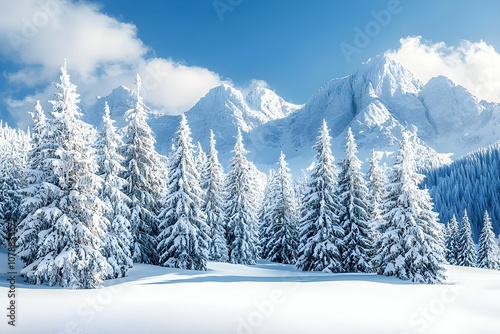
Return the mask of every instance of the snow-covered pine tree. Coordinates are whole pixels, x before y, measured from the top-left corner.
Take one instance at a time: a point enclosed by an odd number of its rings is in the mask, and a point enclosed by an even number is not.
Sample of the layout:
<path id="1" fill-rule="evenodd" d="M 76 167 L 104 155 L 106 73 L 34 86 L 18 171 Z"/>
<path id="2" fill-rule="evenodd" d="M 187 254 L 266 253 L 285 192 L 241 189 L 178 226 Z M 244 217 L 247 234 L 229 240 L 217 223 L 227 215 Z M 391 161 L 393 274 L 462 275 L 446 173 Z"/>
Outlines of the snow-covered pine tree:
<path id="1" fill-rule="evenodd" d="M 272 196 L 274 196 L 278 185 L 275 171 L 271 169 L 268 174 L 267 179 L 266 187 L 265 187 L 263 199 L 261 203 L 258 215 L 259 223 L 259 235 L 260 253 L 260 257 L 264 259 L 268 259 L 269 254 L 269 250 L 268 246 L 270 237 L 269 233 L 271 229 L 269 229 L 273 219 L 272 214 L 273 199 Z"/>
<path id="2" fill-rule="evenodd" d="M 444 274 L 445 270 L 444 243 L 442 232 L 442 227 L 439 223 L 437 213 L 432 211 L 432 201 L 426 189 L 419 189 L 418 185 L 423 179 L 423 175 L 416 172 L 415 162 L 409 132 L 403 132 L 395 163 L 392 166 L 385 192 L 384 207 L 384 223 L 381 229 L 383 233 L 381 238 L 377 244 L 379 252 L 374 261 L 378 267 L 378 273 L 388 276 L 394 276 L 420 283 L 442 283 L 445 278 Z"/>
<path id="3" fill-rule="evenodd" d="M 210 236 L 209 255 L 209 261 L 226 262 L 229 260 L 224 217 L 223 190 L 224 182 L 224 175 L 222 166 L 219 161 L 215 137 L 213 131 L 210 131 L 210 135 L 209 150 L 206 163 L 202 172 L 201 177 L 200 186 L 204 192 L 203 205 L 202 210 L 205 214 Z"/>
<path id="4" fill-rule="evenodd" d="M 454 214 L 451 219 L 447 226 L 447 231 L 445 241 L 446 254 L 446 258 L 449 264 L 453 265 L 457 265 L 457 259 L 458 255 L 457 251 L 458 245 L 457 238 L 458 240 L 458 222 Z"/>
<path id="5" fill-rule="evenodd" d="M 117 278 L 126 276 L 128 270 L 133 265 L 130 249 L 132 241 L 132 236 L 130 230 L 130 223 L 128 219 L 130 215 L 130 198 L 123 192 L 127 186 L 127 181 L 120 176 L 124 170 L 122 163 L 124 159 L 118 151 L 123 144 L 121 137 L 117 134 L 117 130 L 110 116 L 110 109 L 105 101 L 104 114 L 102 118 L 103 127 L 99 134 L 96 144 L 97 156 L 97 160 L 99 168 L 98 173 L 102 178 L 104 182 L 100 194 L 101 199 L 105 202 L 107 206 L 104 214 L 108 218 L 109 225 L 106 225 L 105 232 L 104 246 L 102 252 L 110 265 L 111 271 L 107 274 L 107 278 Z"/>
<path id="6" fill-rule="evenodd" d="M 457 255 L 457 265 L 471 267 L 475 267 L 477 262 L 477 253 L 474 241 L 473 240 L 472 232 L 470 222 L 468 217 L 467 210 L 465 210 L 463 215 L 462 222 L 460 229 L 458 233 L 458 237 L 457 242 L 458 242 Z"/>
<path id="7" fill-rule="evenodd" d="M 487 210 L 484 215 L 483 226 L 481 234 L 479 240 L 479 245 L 477 263 L 477 267 L 482 268 L 496 270 L 500 269 L 500 256 L 498 247 L 495 240 L 495 236 L 493 230 L 490 218 Z"/>
<path id="8" fill-rule="evenodd" d="M 367 273 L 372 271 L 372 267 L 371 263 L 374 253 L 373 237 L 372 230 L 370 226 L 369 207 L 369 192 L 361 168 L 362 162 L 356 157 L 357 149 L 355 140 L 350 127 L 347 133 L 345 149 L 345 158 L 341 161 L 338 185 L 340 198 L 341 212 L 339 217 L 340 223 L 344 231 L 344 236 L 341 249 L 343 271 L 348 272 L 360 272 Z"/>
<path id="9" fill-rule="evenodd" d="M 153 264 L 158 263 L 157 245 L 156 238 L 158 234 L 158 215 L 165 183 L 165 169 L 160 156 L 155 149 L 155 140 L 151 129 L 147 123 L 147 115 L 141 94 L 141 80 L 138 74 L 136 80 L 136 102 L 134 107 L 126 112 L 127 125 L 124 129 L 124 144 L 122 152 L 125 167 L 124 178 L 128 184 L 125 193 L 131 200 L 130 210 L 131 214 L 129 218 L 133 240 L 131 249 L 133 261 L 136 262 Z"/>
<path id="10" fill-rule="evenodd" d="M 272 261 L 287 264 L 295 264 L 297 259 L 297 251 L 299 242 L 298 233 L 298 222 L 297 205 L 293 185 L 292 177 L 283 153 L 281 153 L 278 162 L 279 166 L 277 174 L 274 176 L 275 180 L 270 182 L 275 183 L 276 187 L 271 187 L 271 204 L 270 213 L 271 217 L 270 224 L 268 228 L 266 249 L 268 250 L 267 258 Z"/>
<path id="11" fill-rule="evenodd" d="M 51 163 L 56 159 L 55 152 L 58 145 L 54 133 L 53 119 L 47 119 L 43 110 L 39 102 L 37 100 L 34 111 L 30 113 L 33 121 L 32 140 L 32 147 L 28 154 L 28 160 L 25 174 L 27 186 L 21 190 L 23 198 L 20 207 L 20 217 L 21 221 L 18 226 L 17 239 L 17 254 L 25 264 L 33 263 L 37 259 L 39 236 L 39 232 L 49 229 L 49 221 L 46 219 L 41 219 L 37 212 L 38 209 L 48 206 L 61 196 L 60 190 L 56 183 L 56 176 Z"/>
<path id="12" fill-rule="evenodd" d="M 305 271 L 324 271 L 336 273 L 343 271 L 340 249 L 344 235 L 344 231 L 339 222 L 340 208 L 340 201 L 338 195 L 337 174 L 331 149 L 331 139 L 326 121 L 323 121 L 316 143 L 313 147 L 317 152 L 315 158 L 316 162 L 308 177 L 304 196 L 302 201 L 299 237 L 300 242 L 297 267 Z"/>
<path id="13" fill-rule="evenodd" d="M 50 167 L 53 173 L 53 188 L 58 188 L 58 192 L 53 192 L 53 202 L 32 213 L 33 219 L 48 228 L 39 233 L 38 248 L 35 260 L 27 265 L 21 272 L 30 283 L 56 285 L 74 288 L 95 288 L 100 286 L 109 266 L 100 251 L 103 245 L 104 234 L 102 227 L 106 220 L 102 213 L 105 204 L 98 198 L 98 192 L 102 184 L 102 179 L 95 174 L 98 167 L 95 161 L 95 153 L 91 146 L 95 139 L 95 132 L 90 125 L 80 120 L 81 114 L 78 107 L 79 97 L 76 91 L 76 86 L 72 84 L 65 65 L 61 69 L 60 83 L 54 84 L 59 91 L 56 95 L 57 100 L 51 102 L 53 106 L 51 129 L 55 146 L 54 155 L 50 162 Z"/>
<path id="14" fill-rule="evenodd" d="M 198 140 L 196 148 L 196 151 L 194 155 L 194 161 L 199 175 L 202 175 L 203 172 L 206 168 L 207 160 L 208 158 L 202 147 L 200 142 Z"/>
<path id="15" fill-rule="evenodd" d="M 258 239 L 257 212 L 258 203 L 256 201 L 254 173 L 252 164 L 247 160 L 241 132 L 239 128 L 235 145 L 233 151 L 234 155 L 230 160 L 230 169 L 226 177 L 225 184 L 226 194 L 225 198 L 226 204 L 225 212 L 226 226 L 228 230 L 229 259 L 231 263 L 244 264 L 255 264 L 259 256 L 260 250 Z"/>
<path id="16" fill-rule="evenodd" d="M 384 187 L 387 181 L 384 168 L 380 165 L 374 150 L 373 150 L 369 163 L 369 167 L 367 175 L 368 179 L 369 201 L 369 211 L 370 223 L 373 233 L 373 239 L 377 241 L 380 237 L 380 227 L 383 223 L 382 211 L 382 207 L 384 195 Z"/>
<path id="17" fill-rule="evenodd" d="M 25 187 L 25 170 L 30 143 L 30 136 L 22 131 L 11 128 L 7 125 L 0 124 L 0 247 L 7 247 L 7 237 L 8 233 L 7 228 L 10 222 L 17 224 L 19 221 L 20 212 L 19 208 L 22 198 L 21 189 Z"/>
<path id="18" fill-rule="evenodd" d="M 175 140 L 175 148 L 168 160 L 168 170 L 167 189 L 163 209 L 159 216 L 160 224 L 160 232 L 158 238 L 158 251 L 160 258 L 160 266 L 197 270 L 205 270 L 209 255 L 209 248 L 210 240 L 208 227 L 205 222 L 205 216 L 202 210 L 203 200 L 203 192 L 199 184 L 199 177 L 193 157 L 193 147 L 190 130 L 185 115 L 182 116 Z"/>

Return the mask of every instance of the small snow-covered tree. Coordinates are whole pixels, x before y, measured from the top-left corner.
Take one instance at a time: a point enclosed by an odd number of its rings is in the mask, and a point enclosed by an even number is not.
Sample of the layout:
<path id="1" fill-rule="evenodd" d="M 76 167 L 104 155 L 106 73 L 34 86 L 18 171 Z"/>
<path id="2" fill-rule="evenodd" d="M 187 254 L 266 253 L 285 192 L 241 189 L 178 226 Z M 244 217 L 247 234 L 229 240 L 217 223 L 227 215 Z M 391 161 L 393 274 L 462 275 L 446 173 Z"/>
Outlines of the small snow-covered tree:
<path id="1" fill-rule="evenodd" d="M 130 223 L 128 219 L 130 215 L 130 198 L 122 192 L 127 188 L 127 181 L 120 177 L 124 170 L 122 165 L 123 159 L 119 152 L 119 148 L 123 145 L 122 138 L 118 135 L 113 121 L 110 116 L 110 109 L 105 101 L 104 114 L 102 118 L 103 128 L 98 137 L 96 144 L 97 156 L 97 160 L 99 168 L 98 174 L 102 177 L 104 183 L 99 195 L 106 205 L 105 215 L 109 223 L 105 229 L 105 234 L 104 245 L 102 252 L 106 258 L 112 270 L 107 275 L 108 278 L 113 278 L 124 277 L 133 264 L 130 249 L 132 241 L 132 236 L 130 230 Z"/>
<path id="2" fill-rule="evenodd" d="M 206 163 L 202 172 L 200 185 L 204 193 L 202 210 L 205 214 L 206 218 L 206 223 L 208 226 L 210 239 L 209 252 L 209 260 L 220 262 L 227 262 L 229 259 L 224 218 L 223 190 L 224 182 L 224 175 L 222 166 L 219 161 L 215 137 L 213 131 L 210 131 L 210 135 L 209 150 Z"/>
<path id="3" fill-rule="evenodd" d="M 475 244 L 473 240 L 471 227 L 467 212 L 465 209 L 462 222 L 458 235 L 457 261 L 457 265 L 471 267 L 475 267 L 477 260 L 477 254 Z"/>
<path id="4" fill-rule="evenodd" d="M 347 272 L 362 272 L 366 273 L 372 270 L 371 262 L 373 255 L 373 238 L 372 231 L 369 225 L 370 221 L 369 214 L 369 194 L 365 179 L 361 171 L 361 161 L 356 157 L 357 147 L 354 137 L 349 127 L 346 140 L 345 151 L 346 156 L 340 164 L 339 183 L 339 189 L 341 209 L 339 219 L 344 232 L 344 236 L 341 249 L 343 266 L 343 270 Z"/>
<path id="5" fill-rule="evenodd" d="M 368 179 L 369 201 L 369 211 L 370 225 L 372 229 L 374 241 L 380 239 L 380 227 L 383 223 L 382 209 L 384 194 L 384 188 L 387 180 L 384 169 L 380 164 L 376 156 L 375 151 L 373 151 L 369 163 L 369 167 L 367 175 Z"/>
<path id="6" fill-rule="evenodd" d="M 496 270 L 500 269 L 500 256 L 498 247 L 495 241 L 495 237 L 492 226 L 490 218 L 487 210 L 484 215 L 483 226 L 479 241 L 478 257 L 477 262 L 477 267 L 482 268 Z"/>
<path id="7" fill-rule="evenodd" d="M 131 209 L 130 221 L 133 240 L 131 251 L 134 262 L 148 263 L 153 264 L 158 263 L 158 259 L 156 238 L 158 234 L 158 221 L 157 216 L 160 210 L 160 205 L 165 182 L 165 170 L 160 156 L 155 149 L 155 141 L 151 129 L 147 123 L 147 115 L 141 94 L 142 83 L 140 78 L 137 74 L 136 81 L 136 102 L 134 107 L 126 112 L 127 125 L 124 130 L 124 144 L 122 152 L 125 167 L 124 178 L 127 182 L 126 194 L 131 200 L 130 211 Z"/>
<path id="8" fill-rule="evenodd" d="M 197 270 L 206 270 L 206 266 L 209 255 L 209 248 L 210 240 L 208 228 L 205 222 L 205 216 L 202 210 L 203 200 L 203 192 L 199 185 L 199 176 L 193 158 L 193 148 L 190 129 L 184 114 L 181 119 L 180 126 L 175 139 L 175 148 L 168 160 L 168 174 L 166 195 L 162 211 L 159 216 L 160 224 L 160 233 L 158 237 L 158 250 L 160 258 L 160 266 Z"/>
<path id="9" fill-rule="evenodd" d="M 394 276 L 420 283 L 440 283 L 444 281 L 445 264 L 444 243 L 441 224 L 439 224 L 437 213 L 433 212 L 432 201 L 426 189 L 419 189 L 418 185 L 423 179 L 423 175 L 416 172 L 414 154 L 408 132 L 403 132 L 395 163 L 392 166 L 385 192 L 384 207 L 384 223 L 382 227 L 382 236 L 378 243 L 378 253 L 374 262 L 378 267 L 378 273 L 387 276 Z"/>
<path id="10" fill-rule="evenodd" d="M 48 164 L 54 178 L 50 178 L 52 192 L 50 198 L 51 202 L 28 215 L 30 222 L 35 222 L 46 228 L 38 233 L 36 258 L 21 271 L 30 283 L 41 284 L 58 285 L 75 288 L 94 288 L 100 286 L 109 266 L 100 251 L 103 245 L 104 232 L 103 227 L 106 223 L 106 219 L 102 214 L 105 205 L 97 195 L 103 181 L 95 174 L 98 168 L 94 157 L 95 153 L 91 146 L 95 139 L 95 131 L 86 123 L 80 120 L 81 114 L 77 104 L 79 100 L 75 85 L 71 83 L 65 64 L 61 69 L 60 83 L 54 85 L 59 91 L 56 95 L 57 99 L 51 102 L 53 106 L 51 128 L 54 150 Z"/>
<path id="11" fill-rule="evenodd" d="M 323 121 L 316 143 L 313 148 L 317 151 L 315 158 L 316 162 L 308 177 L 304 196 L 302 201 L 300 225 L 299 240 L 300 240 L 297 267 L 305 271 L 325 271 L 337 273 L 343 271 L 340 249 L 344 235 L 344 231 L 339 221 L 340 210 L 341 206 L 338 196 L 337 174 L 331 149 L 331 139 L 326 121 Z"/>
<path id="12" fill-rule="evenodd" d="M 270 170 L 267 177 L 267 181 L 266 186 L 264 190 L 264 194 L 259 211 L 258 215 L 259 223 L 259 232 L 260 254 L 260 258 L 267 259 L 269 255 L 269 251 L 268 247 L 270 236 L 269 234 L 272 221 L 272 212 L 273 200 L 272 196 L 275 196 L 277 185 L 278 187 L 277 180 L 275 176 L 276 172 L 274 170 Z"/>
<path id="13" fill-rule="evenodd" d="M 447 226 L 447 230 L 445 240 L 446 254 L 446 258 L 449 264 L 453 265 L 457 265 L 458 251 L 457 253 L 458 243 L 458 222 L 454 214 Z"/>
<path id="14" fill-rule="evenodd" d="M 243 145 L 243 141 L 241 130 L 238 130 L 236 141 L 233 151 L 234 155 L 230 160 L 230 168 L 225 181 L 226 196 L 225 197 L 226 204 L 225 213 L 226 224 L 228 231 L 229 259 L 231 263 L 244 264 L 255 264 L 260 253 L 258 241 L 257 211 L 258 203 L 256 203 L 255 183 L 254 176 L 255 178 L 254 168 L 245 156 L 247 152 Z"/>
<path id="15" fill-rule="evenodd" d="M 265 247 L 267 250 L 267 258 L 271 261 L 288 264 L 294 264 L 297 259 L 297 251 L 299 242 L 298 233 L 298 224 L 297 205 L 294 191 L 292 178 L 283 153 L 281 153 L 279 159 L 279 167 L 278 171 L 271 182 L 275 185 L 270 188 L 270 196 L 271 205 L 269 214 L 270 216 L 270 223 L 266 235 L 267 243 Z"/>
<path id="16" fill-rule="evenodd" d="M 199 175 L 202 175 L 203 172 L 206 168 L 206 166 L 208 158 L 202 147 L 200 142 L 198 140 L 196 148 L 196 151 L 194 155 L 194 161 Z"/>

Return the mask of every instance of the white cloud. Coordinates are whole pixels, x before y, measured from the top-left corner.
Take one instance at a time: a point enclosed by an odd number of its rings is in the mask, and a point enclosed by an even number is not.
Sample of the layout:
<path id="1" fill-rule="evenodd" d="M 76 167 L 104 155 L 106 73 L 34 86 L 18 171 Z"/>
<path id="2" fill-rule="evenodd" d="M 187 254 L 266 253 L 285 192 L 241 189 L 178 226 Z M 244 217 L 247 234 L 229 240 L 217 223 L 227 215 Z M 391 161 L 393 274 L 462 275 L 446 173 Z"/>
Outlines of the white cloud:
<path id="1" fill-rule="evenodd" d="M 421 36 L 409 37 L 400 40 L 401 44 L 400 49 L 388 51 L 389 56 L 399 62 L 425 83 L 431 78 L 440 75 L 444 75 L 456 83 L 466 88 L 479 99 L 500 102 L 500 54 L 494 48 L 483 41 L 477 42 L 463 41 L 457 46 L 448 46 L 444 42 L 434 43 L 423 41 Z"/>
<path id="2" fill-rule="evenodd" d="M 35 97 L 44 100 L 52 97 L 54 89 L 47 86 L 58 78 L 59 69 L 66 57 L 68 61 L 68 70 L 81 95 L 83 106 L 93 103 L 96 96 L 106 95 L 114 88 L 121 84 L 131 87 L 136 73 L 143 75 L 145 101 L 164 113 L 179 114 L 189 109 L 211 88 L 225 82 L 218 74 L 203 68 L 185 65 L 171 59 L 153 58 L 148 57 L 149 48 L 138 38 L 136 25 L 121 22 L 100 12 L 100 7 L 86 2 L 73 2 L 69 0 L 18 0 L 0 2 L 0 13 L 4 13 L 0 22 L 0 53 L 18 66 L 18 71 L 5 74 L 10 84 L 22 87 L 47 87 L 20 101 L 10 99 L 6 101 L 12 112 L 19 117 L 24 117 L 25 111 L 32 109 L 31 103 Z"/>

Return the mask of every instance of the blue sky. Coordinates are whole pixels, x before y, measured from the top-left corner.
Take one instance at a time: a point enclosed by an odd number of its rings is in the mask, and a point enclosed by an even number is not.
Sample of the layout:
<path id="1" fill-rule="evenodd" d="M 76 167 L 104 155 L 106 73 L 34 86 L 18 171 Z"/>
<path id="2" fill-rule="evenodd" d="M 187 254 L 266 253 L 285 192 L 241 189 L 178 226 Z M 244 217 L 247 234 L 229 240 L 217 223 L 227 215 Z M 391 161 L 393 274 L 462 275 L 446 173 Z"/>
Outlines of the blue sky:
<path id="1" fill-rule="evenodd" d="M 0 80 L 2 117 L 22 124 L 26 118 L 22 114 L 22 109 L 29 109 L 35 98 L 43 99 L 53 93 L 50 82 L 57 80 L 57 71 L 64 58 L 68 58 L 68 67 L 82 95 L 82 106 L 91 104 L 96 95 L 106 95 L 119 84 L 132 86 L 135 71 L 147 76 L 154 72 L 155 84 L 145 99 L 164 113 L 179 113 L 187 109 L 211 87 L 224 82 L 240 87 L 265 83 L 288 101 L 303 103 L 327 80 L 351 74 L 359 64 L 378 54 L 394 49 L 395 57 L 422 79 L 438 74 L 446 74 L 465 86 L 472 73 L 484 82 L 484 77 L 496 84 L 499 80 L 498 51 L 500 47 L 500 1 L 404 0 L 348 1 L 208 0 L 124 1 L 107 0 L 79 2 L 65 0 L 0 0 L 0 65 L 3 75 Z M 26 24 L 34 24 L 35 33 L 26 35 Z M 431 66 L 419 74 L 426 58 Z M 457 68 L 457 59 L 461 60 L 463 68 Z M 416 59 L 410 59 L 420 52 L 424 55 Z M 9 110 L 14 116 L 9 118 L 4 111 Z M 404 39 L 409 36 L 421 36 L 420 38 Z M 447 71 L 439 73 L 440 69 L 448 66 Z"/>

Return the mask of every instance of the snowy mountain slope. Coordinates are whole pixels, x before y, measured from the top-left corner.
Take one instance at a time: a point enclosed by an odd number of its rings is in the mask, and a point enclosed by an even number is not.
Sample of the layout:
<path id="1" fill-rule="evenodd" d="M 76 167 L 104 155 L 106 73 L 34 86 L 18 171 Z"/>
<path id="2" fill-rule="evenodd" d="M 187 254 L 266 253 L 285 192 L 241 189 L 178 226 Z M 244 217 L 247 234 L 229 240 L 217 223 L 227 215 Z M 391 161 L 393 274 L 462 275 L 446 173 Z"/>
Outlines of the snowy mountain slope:
<path id="1" fill-rule="evenodd" d="M 337 332 L 346 333 L 474 333 L 494 334 L 499 332 L 498 310 L 500 306 L 500 272 L 473 268 L 447 266 L 447 285 L 428 285 L 412 284 L 395 278 L 366 274 L 334 274 L 298 271 L 294 266 L 260 261 L 254 266 L 209 262 L 209 270 L 204 272 L 173 269 L 137 264 L 126 278 L 105 281 L 105 288 L 92 290 L 71 290 L 54 287 L 27 285 L 17 276 L 18 311 L 16 328 L 9 326 L 5 320 L 0 325 L 0 333 L 37 333 L 41 334 L 62 333 L 159 333 L 260 333 L 317 334 Z M 7 297 L 8 283 L 4 270 L 0 270 L 0 294 Z M 5 249 L 0 254 L 0 263 L 7 264 Z"/>
<path id="2" fill-rule="evenodd" d="M 416 144 L 421 157 L 426 157 L 427 163 L 426 168 L 449 163 L 451 154 L 456 158 L 495 141 L 500 131 L 500 104 L 479 101 L 463 87 L 457 86 L 445 77 L 432 78 L 425 86 L 400 64 L 385 56 L 378 56 L 361 65 L 353 75 L 329 81 L 315 93 L 305 105 L 301 106 L 288 103 L 267 88 L 257 88 L 246 94 L 225 84 L 213 89 L 186 113 L 195 141 L 200 141 L 206 149 L 210 129 L 214 129 L 222 163 L 226 165 L 231 154 L 237 127 L 242 129 L 250 158 L 264 171 L 274 166 L 281 150 L 285 152 L 295 174 L 312 162 L 313 152 L 312 147 L 322 120 L 327 119 L 333 139 L 332 148 L 335 156 L 340 159 L 347 128 L 351 126 L 359 145 L 360 157 L 365 161 L 374 148 L 387 158 L 395 151 L 403 129 L 409 128 L 416 132 L 421 140 Z M 178 126 L 179 117 L 155 114 L 151 111 L 150 124 L 157 137 L 157 146 L 161 153 L 168 152 L 172 138 Z M 123 125 L 122 115 L 134 98 L 128 89 L 120 86 L 107 97 L 114 117 L 118 118 L 117 125 Z M 103 97 L 86 116 L 94 124 L 98 124 Z"/>

